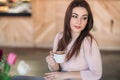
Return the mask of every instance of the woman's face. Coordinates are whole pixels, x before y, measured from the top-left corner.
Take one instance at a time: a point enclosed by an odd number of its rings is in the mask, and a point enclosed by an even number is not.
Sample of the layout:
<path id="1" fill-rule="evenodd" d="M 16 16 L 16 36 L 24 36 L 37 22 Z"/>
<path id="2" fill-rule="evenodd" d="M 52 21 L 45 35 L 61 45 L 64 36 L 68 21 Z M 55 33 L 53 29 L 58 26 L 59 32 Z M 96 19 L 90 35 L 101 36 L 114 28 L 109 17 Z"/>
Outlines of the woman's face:
<path id="1" fill-rule="evenodd" d="M 70 26 L 72 33 L 79 33 L 85 28 L 88 21 L 88 13 L 86 9 L 82 7 L 75 7 L 74 9 L 73 7 L 72 14 L 70 22 Z"/>

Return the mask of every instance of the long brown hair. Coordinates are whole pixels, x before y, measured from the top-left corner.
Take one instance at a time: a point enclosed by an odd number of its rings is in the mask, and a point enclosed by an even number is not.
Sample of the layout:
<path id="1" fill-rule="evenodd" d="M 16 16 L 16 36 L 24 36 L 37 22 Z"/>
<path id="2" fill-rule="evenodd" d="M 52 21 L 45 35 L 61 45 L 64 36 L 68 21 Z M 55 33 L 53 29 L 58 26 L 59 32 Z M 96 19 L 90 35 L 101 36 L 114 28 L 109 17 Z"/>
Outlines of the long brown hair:
<path id="1" fill-rule="evenodd" d="M 83 7 L 87 10 L 88 14 L 88 21 L 86 26 L 84 30 L 82 31 L 81 32 L 81 33 L 76 40 L 68 53 L 66 59 L 67 57 L 67 61 L 70 60 L 73 55 L 77 56 L 79 53 L 81 45 L 83 40 L 86 36 L 90 36 L 91 39 L 93 37 L 89 34 L 91 33 L 89 33 L 93 26 L 93 18 L 91 10 L 89 4 L 84 0 L 73 0 L 68 7 L 65 14 L 64 25 L 64 29 L 62 38 L 59 40 L 58 45 L 57 51 L 58 49 L 58 51 L 65 50 L 68 45 L 71 41 L 72 37 L 71 34 L 70 21 L 72 14 L 72 12 L 73 8 L 78 7 Z"/>

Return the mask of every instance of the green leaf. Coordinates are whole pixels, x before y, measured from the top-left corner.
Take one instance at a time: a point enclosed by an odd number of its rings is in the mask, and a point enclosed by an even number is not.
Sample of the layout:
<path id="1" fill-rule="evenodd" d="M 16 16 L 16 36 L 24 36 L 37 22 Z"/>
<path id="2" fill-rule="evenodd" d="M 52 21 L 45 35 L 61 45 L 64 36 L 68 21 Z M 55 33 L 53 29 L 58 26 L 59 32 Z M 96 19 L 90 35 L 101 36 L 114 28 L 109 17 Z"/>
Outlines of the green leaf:
<path id="1" fill-rule="evenodd" d="M 6 62 L 5 61 L 4 67 L 4 71 L 5 73 L 9 73 L 10 69 L 10 65 Z"/>
<path id="2" fill-rule="evenodd" d="M 2 60 L 0 63 L 0 67 L 2 64 Z"/>
<path id="3" fill-rule="evenodd" d="M 4 80 L 4 75 L 1 71 L 0 74 L 0 80 Z"/>

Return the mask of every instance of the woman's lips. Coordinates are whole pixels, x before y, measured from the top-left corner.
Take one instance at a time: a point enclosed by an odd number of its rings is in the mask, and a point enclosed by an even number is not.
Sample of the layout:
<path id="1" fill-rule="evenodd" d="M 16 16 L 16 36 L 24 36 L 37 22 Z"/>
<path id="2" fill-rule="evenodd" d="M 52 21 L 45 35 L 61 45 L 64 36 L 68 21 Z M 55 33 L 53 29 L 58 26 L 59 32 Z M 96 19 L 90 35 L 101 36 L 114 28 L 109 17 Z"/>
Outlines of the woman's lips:
<path id="1" fill-rule="evenodd" d="M 82 27 L 80 26 L 75 26 L 76 29 L 80 29 Z"/>

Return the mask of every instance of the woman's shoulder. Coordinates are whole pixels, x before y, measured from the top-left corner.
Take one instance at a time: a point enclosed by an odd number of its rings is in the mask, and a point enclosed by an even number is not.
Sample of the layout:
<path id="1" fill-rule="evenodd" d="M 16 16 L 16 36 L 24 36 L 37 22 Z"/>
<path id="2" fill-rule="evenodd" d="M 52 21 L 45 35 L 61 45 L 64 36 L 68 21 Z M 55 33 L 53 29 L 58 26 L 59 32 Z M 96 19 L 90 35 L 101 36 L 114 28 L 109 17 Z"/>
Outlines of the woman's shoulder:
<path id="1" fill-rule="evenodd" d="M 92 44 L 92 43 L 96 42 L 96 39 L 92 36 L 86 36 L 84 39 L 84 43 L 88 44 Z"/>
<path id="2" fill-rule="evenodd" d="M 56 37 L 60 39 L 61 37 L 62 39 L 63 33 L 64 32 L 58 32 L 56 35 Z"/>
<path id="3" fill-rule="evenodd" d="M 58 36 L 62 36 L 63 34 L 63 32 L 58 32 L 57 34 Z"/>

